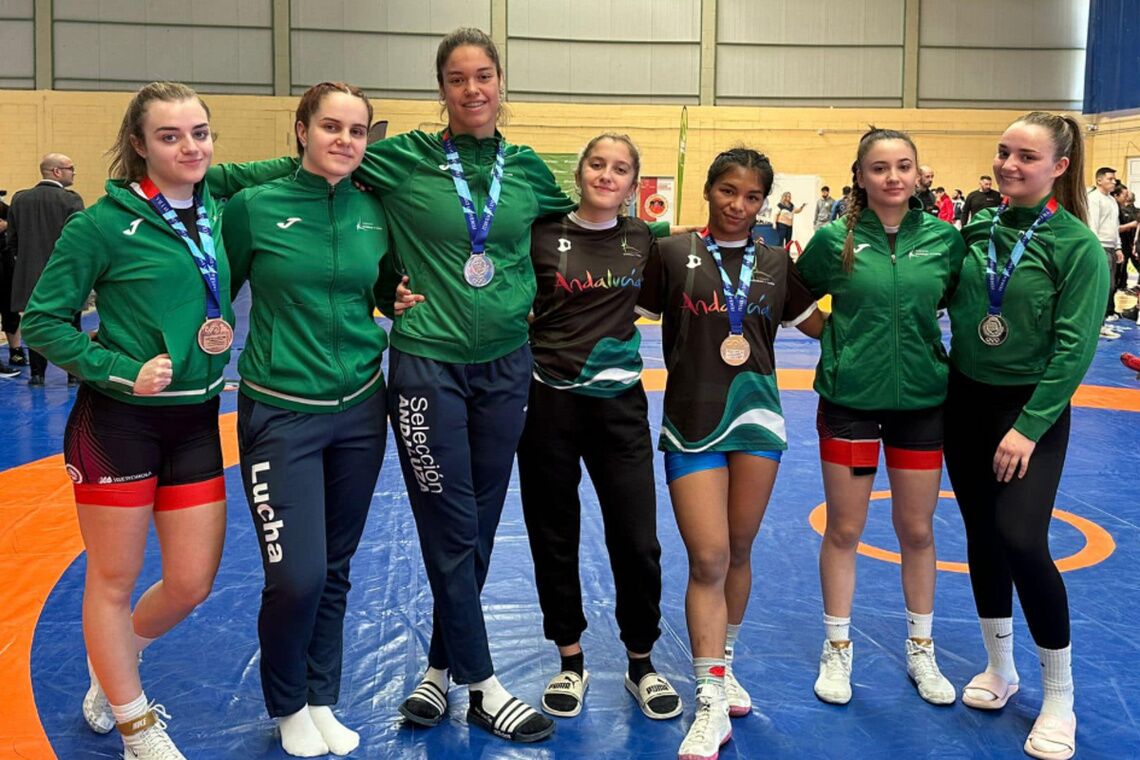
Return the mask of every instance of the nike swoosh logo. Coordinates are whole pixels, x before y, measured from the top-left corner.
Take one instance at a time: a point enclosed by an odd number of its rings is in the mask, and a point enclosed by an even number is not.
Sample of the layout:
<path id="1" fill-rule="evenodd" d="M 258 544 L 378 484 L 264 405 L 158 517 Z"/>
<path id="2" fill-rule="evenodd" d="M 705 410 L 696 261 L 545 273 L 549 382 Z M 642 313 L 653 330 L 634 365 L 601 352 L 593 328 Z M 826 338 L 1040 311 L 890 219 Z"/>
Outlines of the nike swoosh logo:
<path id="1" fill-rule="evenodd" d="M 995 634 L 995 638 L 1002 639 L 1007 638 L 1013 635 L 1012 632 L 1011 632 L 1004 635 L 999 634 Z"/>
<path id="2" fill-rule="evenodd" d="M 142 221 L 140 217 L 131 222 L 130 226 L 126 229 L 122 231 L 122 234 L 126 236 L 132 236 L 136 234 L 138 228 Z"/>
<path id="3" fill-rule="evenodd" d="M 302 219 L 297 217 L 288 217 L 285 222 L 280 222 L 276 223 L 276 226 L 281 229 L 288 229 L 297 222 L 302 221 Z"/>
<path id="4" fill-rule="evenodd" d="M 863 243 L 865 244 L 860 244 L 856 246 L 853 250 L 854 253 L 858 253 L 866 248 L 870 247 L 870 244 Z"/>

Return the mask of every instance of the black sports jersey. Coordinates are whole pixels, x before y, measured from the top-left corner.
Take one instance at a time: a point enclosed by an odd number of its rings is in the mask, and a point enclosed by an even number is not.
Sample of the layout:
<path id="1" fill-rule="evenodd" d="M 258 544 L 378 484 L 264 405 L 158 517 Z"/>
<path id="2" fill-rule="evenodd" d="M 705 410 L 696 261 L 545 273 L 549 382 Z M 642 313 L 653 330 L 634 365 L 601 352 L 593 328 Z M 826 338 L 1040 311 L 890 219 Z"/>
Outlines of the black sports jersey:
<path id="1" fill-rule="evenodd" d="M 720 358 L 720 345 L 730 332 L 721 274 L 700 237 L 696 233 L 668 238 L 659 243 L 659 267 L 647 270 L 639 306 L 645 313 L 662 316 L 664 356 L 668 372 L 659 449 L 666 451 L 689 452 L 787 449 L 787 440 L 775 375 L 773 344 L 779 323 L 792 327 L 811 314 L 815 302 L 783 249 L 758 245 L 743 327 L 751 352 L 746 363 L 732 367 Z M 728 247 L 718 242 L 727 274 L 734 284 L 738 282 L 745 247 Z"/>
<path id="2" fill-rule="evenodd" d="M 614 397 L 638 383 L 643 365 L 639 354 L 640 334 L 635 325 L 635 309 L 647 263 L 657 258 L 657 243 L 647 225 L 641 220 L 621 216 L 610 229 L 586 229 L 569 215 L 548 216 L 533 224 L 531 256 L 538 285 L 530 336 L 535 366 L 534 379 L 552 387 L 591 396 Z"/>

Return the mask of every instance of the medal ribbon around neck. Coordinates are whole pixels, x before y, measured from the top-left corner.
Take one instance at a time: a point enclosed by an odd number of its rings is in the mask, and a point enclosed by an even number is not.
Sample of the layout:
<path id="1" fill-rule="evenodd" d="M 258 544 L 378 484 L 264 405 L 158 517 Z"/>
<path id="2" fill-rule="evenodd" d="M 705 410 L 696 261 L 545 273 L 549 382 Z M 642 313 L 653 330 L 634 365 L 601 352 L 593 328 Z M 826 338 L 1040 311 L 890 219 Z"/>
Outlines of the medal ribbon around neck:
<path id="1" fill-rule="evenodd" d="M 491 178 L 491 183 L 481 216 L 477 216 L 458 151 L 448 129 L 443 132 L 442 139 L 448 169 L 452 177 L 467 224 L 472 255 L 483 255 L 501 192 L 501 186 L 505 164 L 504 149 L 505 141 L 500 139 Z"/>
<path id="2" fill-rule="evenodd" d="M 991 315 L 1000 315 L 1003 298 L 1010 278 L 1039 226 L 1052 217 L 1060 206 L 1055 197 L 1050 198 L 1031 226 L 1021 233 L 1000 276 L 997 272 L 997 254 L 994 237 L 1001 214 L 1009 207 L 1009 196 L 1003 196 L 1001 203 L 994 213 L 989 236 L 986 281 L 990 305 L 987 312 Z"/>
<path id="3" fill-rule="evenodd" d="M 139 182 L 139 187 L 153 208 L 185 243 L 201 274 L 207 290 L 206 308 L 208 320 L 221 318 L 221 303 L 219 291 L 216 252 L 208 216 L 200 195 L 196 191 L 193 196 L 196 215 L 196 224 L 201 243 L 201 248 L 195 242 L 167 199 L 162 194 L 154 183 L 148 177 Z"/>
<path id="4" fill-rule="evenodd" d="M 706 226 L 698 234 L 714 261 L 721 276 L 729 321 L 731 335 L 743 335 L 743 321 L 747 305 L 747 298 L 751 284 L 756 250 L 755 241 L 750 238 L 745 248 L 740 273 L 740 284 L 734 289 L 732 283 L 725 269 L 719 248 Z"/>

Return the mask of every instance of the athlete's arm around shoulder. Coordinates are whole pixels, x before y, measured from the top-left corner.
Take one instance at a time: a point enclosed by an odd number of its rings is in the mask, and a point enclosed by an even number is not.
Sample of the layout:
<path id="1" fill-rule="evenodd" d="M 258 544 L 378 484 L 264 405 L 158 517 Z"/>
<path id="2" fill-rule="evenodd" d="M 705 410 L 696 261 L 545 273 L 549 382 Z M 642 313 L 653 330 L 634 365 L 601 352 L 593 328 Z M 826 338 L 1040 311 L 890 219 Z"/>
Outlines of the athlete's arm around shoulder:
<path id="1" fill-rule="evenodd" d="M 106 381 L 112 376 L 135 380 L 144 363 L 123 354 L 105 348 L 74 327 L 71 319 L 81 310 L 89 294 L 110 267 L 112 248 L 98 223 L 105 210 L 105 203 L 96 203 L 91 208 L 73 215 L 67 223 L 32 294 L 21 323 L 24 340 L 52 363 L 62 366 L 85 380 Z"/>
<path id="2" fill-rule="evenodd" d="M 441 143 L 436 135 L 418 129 L 378 141 L 367 146 L 361 164 L 352 177 L 381 198 L 397 190 L 414 175 L 417 165 L 426 161 L 438 164 L 443 158 Z"/>
<path id="3" fill-rule="evenodd" d="M 224 163 L 211 166 L 206 172 L 205 181 L 212 195 L 216 198 L 226 198 L 234 196 L 243 189 L 257 186 L 296 172 L 300 164 L 299 158 L 281 157 L 266 160 L 238 163 Z"/>
<path id="4" fill-rule="evenodd" d="M 804 250 L 794 265 L 803 281 L 814 297 L 818 299 L 829 293 L 832 288 L 833 279 L 839 271 L 842 250 L 847 232 L 846 218 L 840 218 L 825 225 L 815 231 Z"/>
<path id="5" fill-rule="evenodd" d="M 250 197 L 257 192 L 258 187 L 239 191 L 225 206 L 222 213 L 223 219 L 222 232 L 224 247 L 231 273 L 231 299 L 237 296 L 248 277 L 252 261 L 253 245 L 249 208 Z"/>
<path id="6" fill-rule="evenodd" d="M 533 149 L 524 145 L 513 145 L 508 147 L 507 152 L 512 155 L 515 165 L 524 172 L 538 207 L 537 212 L 539 216 L 552 213 L 566 213 L 576 208 L 577 204 L 562 191 L 550 170 Z"/>

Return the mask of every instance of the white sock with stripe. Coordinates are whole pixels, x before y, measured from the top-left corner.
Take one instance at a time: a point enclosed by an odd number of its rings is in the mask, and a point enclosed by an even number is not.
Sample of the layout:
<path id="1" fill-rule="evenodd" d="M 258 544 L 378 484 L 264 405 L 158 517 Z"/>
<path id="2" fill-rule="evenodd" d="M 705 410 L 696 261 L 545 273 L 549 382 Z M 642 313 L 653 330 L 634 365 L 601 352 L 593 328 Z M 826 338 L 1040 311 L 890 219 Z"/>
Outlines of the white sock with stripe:
<path id="1" fill-rule="evenodd" d="M 735 644 L 738 638 L 741 627 L 741 624 L 734 624 L 728 623 L 726 629 L 725 658 L 725 663 L 726 671 L 731 671 L 733 661 Z"/>
<path id="2" fill-rule="evenodd" d="M 826 639 L 831 642 L 850 641 L 849 629 L 851 620 L 851 617 L 842 617 L 832 616 L 824 613 L 823 618 Z"/>
<path id="3" fill-rule="evenodd" d="M 140 692 L 140 695 L 135 699 L 123 705 L 111 705 L 111 709 L 116 722 L 120 724 L 135 720 L 144 716 L 148 710 L 148 703 L 144 692 Z"/>

